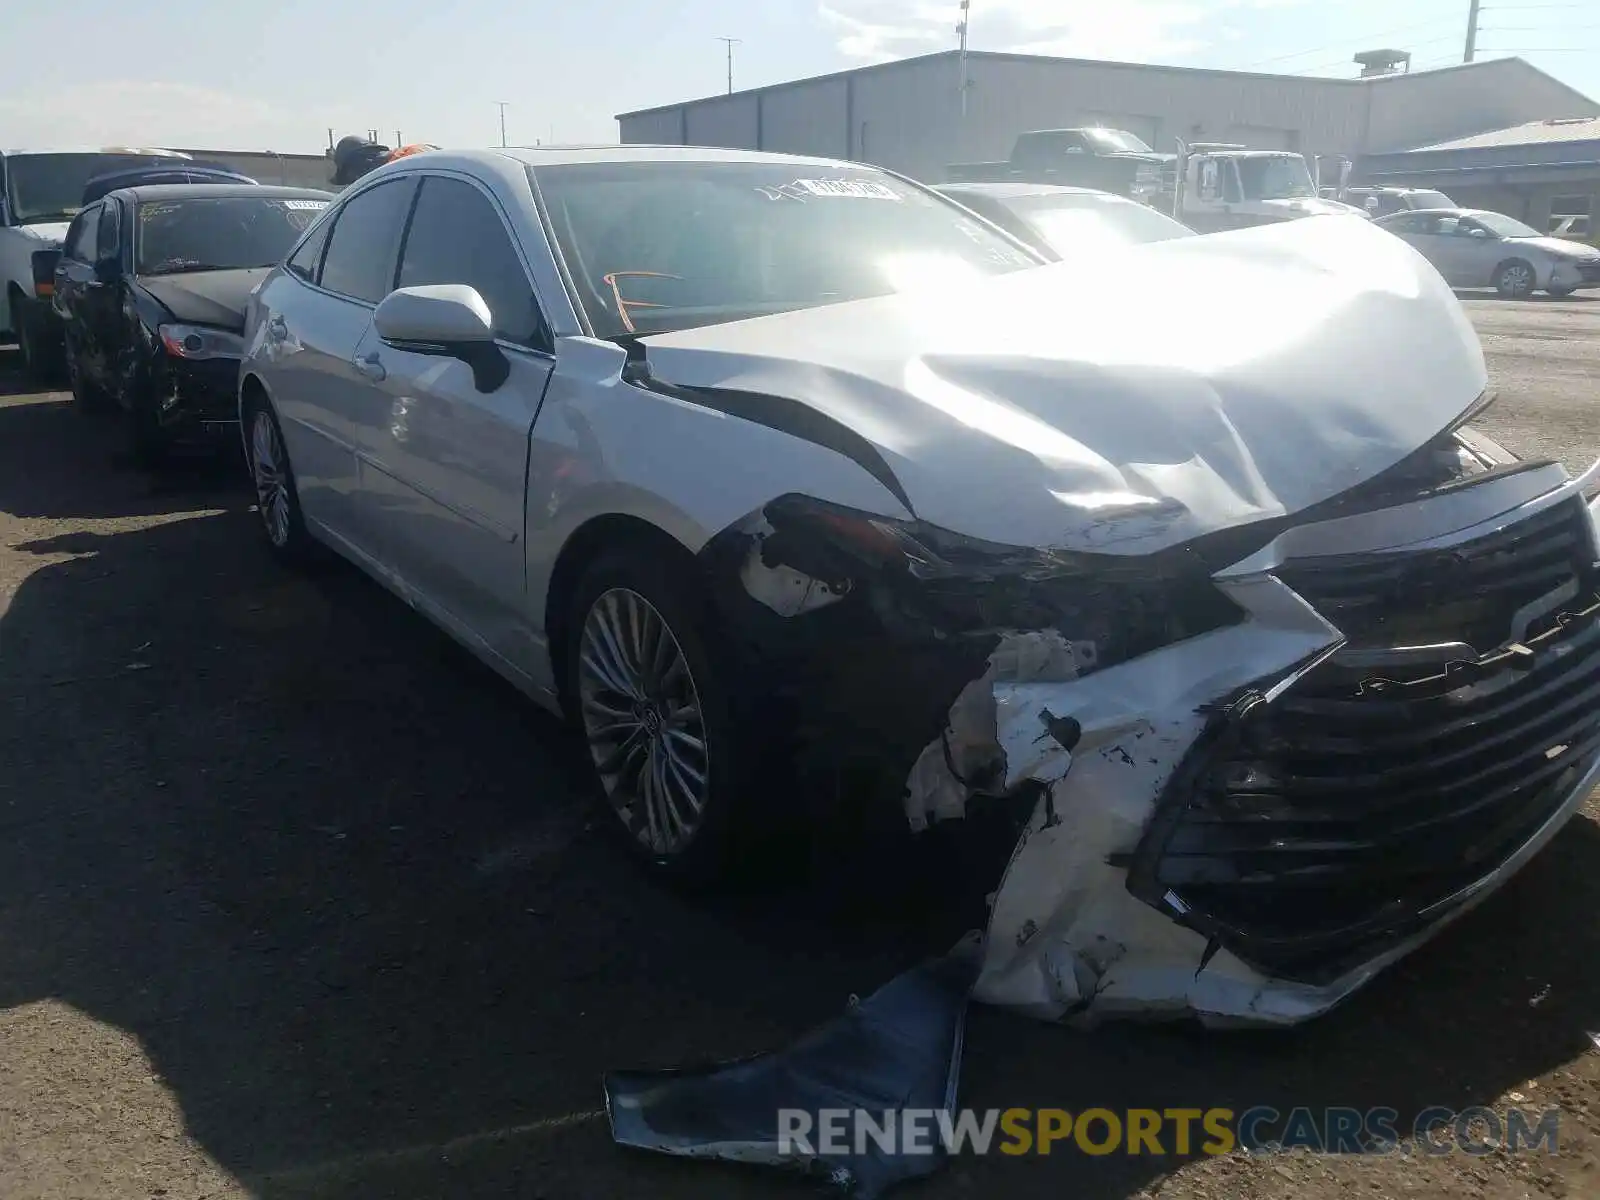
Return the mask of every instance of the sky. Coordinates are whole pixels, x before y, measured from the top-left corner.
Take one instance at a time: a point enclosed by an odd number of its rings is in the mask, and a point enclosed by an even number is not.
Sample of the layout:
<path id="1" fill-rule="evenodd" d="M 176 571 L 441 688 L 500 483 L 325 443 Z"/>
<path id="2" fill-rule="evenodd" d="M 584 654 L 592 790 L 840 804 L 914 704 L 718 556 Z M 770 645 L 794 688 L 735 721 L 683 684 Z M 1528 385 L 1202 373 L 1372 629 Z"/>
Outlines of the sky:
<path id="1" fill-rule="evenodd" d="M 747 88 L 955 46 L 959 0 L 386 0 L 275 0 L 267 4 L 196 0 L 160 0 L 155 9 L 121 0 L 77 0 L 71 5 L 7 4 L 0 67 L 0 145 L 11 147 L 130 144 L 317 153 L 334 136 L 379 129 L 381 138 L 464 146 L 498 145 L 502 101 L 509 143 L 617 141 L 615 114 L 726 91 L 726 37 L 734 38 L 734 87 Z M 1410 50 L 1414 70 L 1460 62 L 1469 0 L 1022 0 L 971 0 L 971 48 L 1313 75 L 1354 76 L 1353 52 L 1381 46 Z M 1600 100 L 1600 1 L 1484 0 L 1478 57 L 1514 53 Z"/>

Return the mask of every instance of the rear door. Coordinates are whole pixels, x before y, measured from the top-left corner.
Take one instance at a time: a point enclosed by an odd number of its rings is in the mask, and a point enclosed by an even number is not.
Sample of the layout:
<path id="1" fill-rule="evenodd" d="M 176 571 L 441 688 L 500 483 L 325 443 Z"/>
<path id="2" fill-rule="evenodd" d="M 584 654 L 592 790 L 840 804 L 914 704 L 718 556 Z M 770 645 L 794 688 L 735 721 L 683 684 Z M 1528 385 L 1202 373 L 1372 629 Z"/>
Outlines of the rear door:
<path id="1" fill-rule="evenodd" d="M 385 423 L 383 393 L 356 362 L 357 349 L 370 326 L 375 305 L 392 289 L 399 240 L 415 188 L 415 176 L 403 175 L 363 189 L 348 197 L 290 256 L 284 277 L 277 278 L 261 295 L 264 338 L 274 345 L 268 376 L 306 517 L 363 555 L 381 562 L 383 554 L 371 508 L 363 496 L 361 459 L 375 427 Z"/>
<path id="2" fill-rule="evenodd" d="M 553 339 L 536 294 L 527 258 L 497 198 L 478 181 L 462 174 L 428 173 L 423 179 L 402 248 L 396 287 L 462 283 L 478 290 L 492 314 L 499 348 L 509 361 L 510 377 L 491 392 L 478 391 L 471 367 L 457 359 L 406 351 L 385 343 L 370 329 L 356 356 L 380 372 L 383 419 L 372 448 L 367 488 L 394 571 L 440 610 L 440 616 L 525 671 L 534 645 L 526 630 L 524 522 L 530 432 L 553 366 Z"/>

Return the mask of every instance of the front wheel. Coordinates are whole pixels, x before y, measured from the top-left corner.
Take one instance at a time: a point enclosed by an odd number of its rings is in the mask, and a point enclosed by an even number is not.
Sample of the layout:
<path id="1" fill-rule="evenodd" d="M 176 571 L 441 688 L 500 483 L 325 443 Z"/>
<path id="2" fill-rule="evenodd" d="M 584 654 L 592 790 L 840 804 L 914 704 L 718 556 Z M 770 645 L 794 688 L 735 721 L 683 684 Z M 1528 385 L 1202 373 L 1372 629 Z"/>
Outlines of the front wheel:
<path id="1" fill-rule="evenodd" d="M 1526 299 L 1535 291 L 1536 279 L 1534 268 L 1527 261 L 1514 259 L 1499 265 L 1492 282 L 1495 289 L 1502 298 L 1511 299 Z"/>
<path id="2" fill-rule="evenodd" d="M 728 876 L 752 791 L 745 786 L 744 755 L 722 673 L 702 634 L 707 615 L 693 585 L 648 547 L 604 553 L 587 569 L 574 595 L 567 626 L 566 662 L 570 697 L 604 796 L 631 849 L 658 874 L 680 884 L 705 885 Z"/>
<path id="3" fill-rule="evenodd" d="M 1553 286 L 1546 288 L 1546 293 L 1552 297 L 1557 298 L 1566 298 L 1572 296 L 1577 289 L 1574 287 L 1559 287 Z"/>
<path id="4" fill-rule="evenodd" d="M 65 347 L 66 368 L 74 409 L 84 415 L 92 415 L 107 411 L 115 406 L 112 398 L 106 390 L 88 379 L 83 371 L 77 351 L 68 337 Z"/>

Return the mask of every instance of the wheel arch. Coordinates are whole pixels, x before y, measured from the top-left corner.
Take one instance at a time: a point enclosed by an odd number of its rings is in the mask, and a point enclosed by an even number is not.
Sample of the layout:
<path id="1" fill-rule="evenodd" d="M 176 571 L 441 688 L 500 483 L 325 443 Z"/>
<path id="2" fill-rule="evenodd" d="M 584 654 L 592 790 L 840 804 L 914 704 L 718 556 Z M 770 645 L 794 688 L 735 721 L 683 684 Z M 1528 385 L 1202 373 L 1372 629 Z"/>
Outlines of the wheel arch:
<path id="1" fill-rule="evenodd" d="M 699 571 L 699 563 L 693 552 L 672 534 L 645 519 L 628 514 L 612 512 L 594 516 L 576 528 L 565 541 L 552 567 L 545 592 L 544 628 L 557 696 L 566 704 L 568 613 L 573 593 L 589 565 L 603 554 L 615 548 L 633 546 L 645 553 L 658 554 L 677 563 L 690 573 Z"/>

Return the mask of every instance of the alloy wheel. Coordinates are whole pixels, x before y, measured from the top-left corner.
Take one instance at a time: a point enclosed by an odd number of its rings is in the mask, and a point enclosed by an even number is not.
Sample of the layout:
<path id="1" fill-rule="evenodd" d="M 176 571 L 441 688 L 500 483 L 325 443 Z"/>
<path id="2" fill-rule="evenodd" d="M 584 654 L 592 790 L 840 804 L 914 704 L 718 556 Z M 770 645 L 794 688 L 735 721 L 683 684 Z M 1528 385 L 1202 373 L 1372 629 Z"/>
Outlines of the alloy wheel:
<path id="1" fill-rule="evenodd" d="M 281 549 L 288 544 L 291 531 L 290 495 L 287 477 L 286 454 L 278 429 L 270 414 L 263 408 L 255 412 L 251 428 L 251 460 L 252 476 L 258 499 L 258 508 L 268 537 L 272 545 Z"/>
<path id="2" fill-rule="evenodd" d="M 1533 283 L 1531 272 L 1528 267 L 1518 264 L 1514 264 L 1504 269 L 1502 273 L 1503 289 L 1508 296 L 1519 297 L 1532 293 Z"/>
<path id="3" fill-rule="evenodd" d="M 709 794 L 710 772 L 706 725 L 699 693 L 683 648 L 659 611 L 641 594 L 626 588 L 614 588 L 601 594 L 588 610 L 579 644 L 578 699 L 591 755 L 610 803 L 631 835 L 654 856 L 666 857 L 681 853 L 693 839 L 704 818 Z"/>

